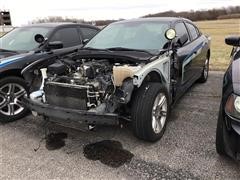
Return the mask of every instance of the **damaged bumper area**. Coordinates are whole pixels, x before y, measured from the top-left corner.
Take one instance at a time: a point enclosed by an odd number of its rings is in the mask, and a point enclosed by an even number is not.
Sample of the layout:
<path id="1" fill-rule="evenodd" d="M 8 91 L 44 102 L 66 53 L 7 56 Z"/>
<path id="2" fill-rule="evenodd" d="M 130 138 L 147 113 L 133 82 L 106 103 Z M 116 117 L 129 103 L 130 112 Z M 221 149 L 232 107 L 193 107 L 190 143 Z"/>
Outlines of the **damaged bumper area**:
<path id="1" fill-rule="evenodd" d="M 170 58 L 161 58 L 156 61 L 158 62 L 137 61 L 137 59 L 133 58 L 117 56 L 117 58 L 108 55 L 92 57 L 82 57 L 82 54 L 71 54 L 51 61 L 47 59 L 31 65 L 22 72 L 25 79 L 29 79 L 28 84 L 29 82 L 31 88 L 30 95 L 24 99 L 25 105 L 32 111 L 34 115 L 38 115 L 58 121 L 76 121 L 90 125 L 106 124 L 107 125 L 118 125 L 120 120 L 122 119 L 131 121 L 131 102 L 133 93 L 139 88 L 149 73 L 153 71 L 157 72 L 162 70 L 163 61 L 168 61 Z"/>
<path id="2" fill-rule="evenodd" d="M 84 110 L 80 110 L 65 108 L 51 105 L 38 102 L 25 97 L 22 102 L 35 114 L 50 118 L 67 120 L 76 121 L 80 123 L 90 124 L 97 125 L 97 124 L 102 125 L 118 125 L 119 123 L 119 119 L 120 117 L 116 114 L 111 113 L 101 114 L 95 112 L 91 112 Z"/>
<path id="3" fill-rule="evenodd" d="M 130 102 L 132 94 L 134 90 L 133 77 L 134 72 L 141 68 L 137 65 L 120 65 L 105 59 L 93 60 L 94 59 L 74 61 L 70 58 L 66 59 L 62 59 L 51 64 L 45 68 L 37 69 L 33 68 L 31 72 L 36 73 L 35 79 L 33 80 L 34 84 L 38 84 L 38 88 L 34 88 L 35 90 L 31 91 L 30 95 L 23 100 L 25 105 L 33 112 L 33 115 L 39 115 L 47 118 L 54 119 L 54 121 L 75 121 L 91 125 L 105 124 L 106 125 L 118 125 L 120 119 L 129 119 L 129 114 L 125 110 L 128 103 Z M 39 76 L 41 80 L 37 80 Z"/>

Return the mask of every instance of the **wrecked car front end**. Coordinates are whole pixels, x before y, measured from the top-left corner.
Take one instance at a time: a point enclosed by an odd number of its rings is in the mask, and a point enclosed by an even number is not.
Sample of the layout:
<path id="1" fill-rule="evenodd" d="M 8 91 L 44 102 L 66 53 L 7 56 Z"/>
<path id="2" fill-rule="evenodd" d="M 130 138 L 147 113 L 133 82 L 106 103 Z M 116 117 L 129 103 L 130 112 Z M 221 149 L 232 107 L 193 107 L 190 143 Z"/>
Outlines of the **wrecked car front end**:
<path id="1" fill-rule="evenodd" d="M 122 120 L 131 121 L 132 126 L 132 130 L 136 137 L 145 140 L 153 142 L 159 140 L 163 135 L 165 131 L 176 89 L 174 78 L 179 74 L 178 69 L 174 68 L 173 64 L 178 65 L 174 55 L 175 51 L 173 44 L 177 42 L 176 36 L 176 32 L 173 27 L 174 22 L 182 19 L 174 18 L 161 18 L 151 19 L 139 19 L 112 23 L 101 31 L 82 48 L 77 52 L 61 56 L 56 56 L 46 59 L 41 59 L 35 62 L 24 69 L 22 73 L 30 88 L 30 95 L 24 101 L 27 107 L 32 111 L 34 115 L 41 115 L 47 120 L 58 122 L 61 124 L 75 123 L 70 121 L 76 121 L 88 126 L 90 130 L 99 124 L 114 125 L 121 124 Z M 195 75 L 201 75 L 200 72 Z"/>
<path id="2" fill-rule="evenodd" d="M 117 125 L 120 119 L 131 120 L 129 109 L 133 92 L 142 84 L 149 74 L 155 72 L 169 88 L 170 80 L 170 58 L 167 54 L 157 57 L 148 55 L 140 52 L 134 55 L 132 53 L 123 55 L 122 53 L 104 52 L 97 52 L 81 50 L 81 52 L 72 54 L 62 57 L 56 57 L 49 59 L 43 59 L 30 65 L 24 69 L 22 73 L 30 85 L 32 90 L 29 97 L 25 97 L 24 102 L 28 108 L 32 111 L 34 115 L 40 115 L 46 118 L 60 119 L 65 120 L 71 120 L 90 125 L 102 124 L 113 125 Z"/>

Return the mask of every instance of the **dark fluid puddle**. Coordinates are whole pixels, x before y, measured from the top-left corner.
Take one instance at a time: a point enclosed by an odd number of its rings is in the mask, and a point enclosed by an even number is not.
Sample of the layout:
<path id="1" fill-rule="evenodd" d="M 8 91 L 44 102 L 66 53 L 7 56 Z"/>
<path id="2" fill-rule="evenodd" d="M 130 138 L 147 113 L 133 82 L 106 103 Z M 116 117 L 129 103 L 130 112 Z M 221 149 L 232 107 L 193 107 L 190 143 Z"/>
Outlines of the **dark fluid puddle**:
<path id="1" fill-rule="evenodd" d="M 65 139 L 67 138 L 67 134 L 65 133 L 51 133 L 47 135 L 46 138 L 46 148 L 49 150 L 56 150 L 61 148 L 65 146 Z"/>
<path id="2" fill-rule="evenodd" d="M 94 161 L 98 160 L 102 163 L 111 167 L 116 168 L 121 166 L 126 163 L 129 163 L 133 157 L 134 155 L 130 152 L 124 149 L 121 143 L 117 141 L 108 140 L 104 140 L 104 141 L 97 142 L 92 144 L 89 144 L 84 147 L 84 155 L 87 159 L 94 160 Z"/>

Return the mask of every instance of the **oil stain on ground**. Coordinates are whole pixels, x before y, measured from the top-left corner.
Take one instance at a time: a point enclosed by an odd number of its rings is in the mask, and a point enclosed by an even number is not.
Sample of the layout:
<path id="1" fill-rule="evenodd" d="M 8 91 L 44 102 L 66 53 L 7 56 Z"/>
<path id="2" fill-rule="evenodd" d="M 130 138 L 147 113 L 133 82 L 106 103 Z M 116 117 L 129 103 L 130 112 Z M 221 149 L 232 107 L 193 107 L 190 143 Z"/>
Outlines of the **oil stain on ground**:
<path id="1" fill-rule="evenodd" d="M 97 142 L 92 144 L 89 144 L 84 147 L 84 155 L 87 159 L 94 160 L 94 161 L 98 160 L 102 163 L 111 167 L 112 167 L 116 168 L 121 166 L 126 163 L 129 163 L 133 157 L 134 155 L 130 152 L 124 149 L 121 143 L 117 141 L 108 140 L 104 140 L 104 141 Z"/>
<path id="2" fill-rule="evenodd" d="M 51 133 L 46 136 L 46 148 L 49 150 L 56 150 L 61 148 L 65 146 L 65 139 L 67 138 L 67 134 L 66 133 L 62 133 L 62 132 L 60 133 Z"/>

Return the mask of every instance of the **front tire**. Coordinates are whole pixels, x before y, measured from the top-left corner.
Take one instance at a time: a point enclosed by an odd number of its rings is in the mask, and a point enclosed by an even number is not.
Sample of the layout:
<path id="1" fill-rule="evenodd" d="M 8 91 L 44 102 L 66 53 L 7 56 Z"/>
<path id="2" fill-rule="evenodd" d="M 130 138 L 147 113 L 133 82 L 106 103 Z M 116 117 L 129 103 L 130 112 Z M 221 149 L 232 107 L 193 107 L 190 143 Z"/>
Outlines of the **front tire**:
<path id="1" fill-rule="evenodd" d="M 222 155 L 226 155 L 225 149 L 224 138 L 224 125 L 222 113 L 222 106 L 221 104 L 219 115 L 217 124 L 216 139 L 216 150 L 218 154 Z"/>
<path id="2" fill-rule="evenodd" d="M 136 136 L 141 139 L 152 142 L 159 140 L 163 135 L 165 131 L 168 119 L 170 109 L 169 104 L 169 98 L 167 89 L 159 83 L 144 83 L 137 91 L 133 100 L 132 109 L 132 120 L 133 130 Z"/>
<path id="3" fill-rule="evenodd" d="M 28 111 L 26 107 L 21 103 L 21 99 L 27 92 L 27 86 L 24 80 L 23 79 L 18 77 L 13 76 L 11 77 L 7 77 L 0 80 L 0 122 L 5 123 L 14 121 L 24 117 L 26 115 Z"/>

